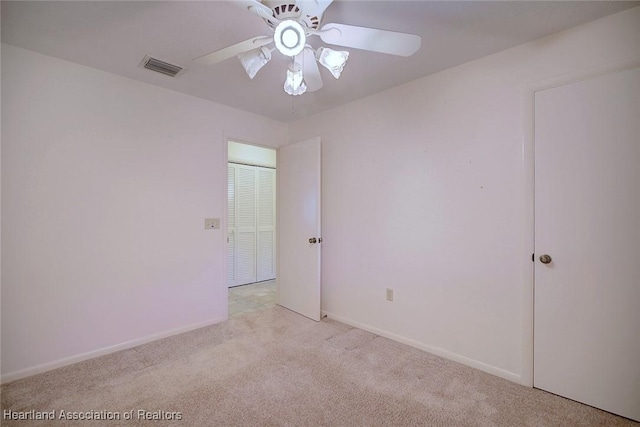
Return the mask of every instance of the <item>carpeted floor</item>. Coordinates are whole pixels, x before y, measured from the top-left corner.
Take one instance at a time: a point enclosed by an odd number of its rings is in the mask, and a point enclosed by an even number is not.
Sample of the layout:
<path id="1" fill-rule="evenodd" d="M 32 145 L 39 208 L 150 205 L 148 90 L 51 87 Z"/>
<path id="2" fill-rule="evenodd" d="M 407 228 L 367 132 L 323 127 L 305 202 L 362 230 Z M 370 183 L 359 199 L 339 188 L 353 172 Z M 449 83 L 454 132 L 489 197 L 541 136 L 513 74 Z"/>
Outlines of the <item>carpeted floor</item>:
<path id="1" fill-rule="evenodd" d="M 599 410 L 538 390 L 527 388 L 476 370 L 331 320 L 316 323 L 280 307 L 276 307 L 246 315 L 218 324 L 3 385 L 1 400 L 4 426 L 55 425 L 275 426 L 625 426 L 638 424 Z M 12 421 L 5 419 L 7 411 L 55 411 L 55 421 Z M 71 411 L 70 416 L 92 415 L 120 417 L 120 421 L 78 421 L 60 420 L 60 411 Z M 138 419 L 139 409 L 145 417 L 163 417 L 163 421 Z M 132 413 L 133 420 L 123 420 Z"/>

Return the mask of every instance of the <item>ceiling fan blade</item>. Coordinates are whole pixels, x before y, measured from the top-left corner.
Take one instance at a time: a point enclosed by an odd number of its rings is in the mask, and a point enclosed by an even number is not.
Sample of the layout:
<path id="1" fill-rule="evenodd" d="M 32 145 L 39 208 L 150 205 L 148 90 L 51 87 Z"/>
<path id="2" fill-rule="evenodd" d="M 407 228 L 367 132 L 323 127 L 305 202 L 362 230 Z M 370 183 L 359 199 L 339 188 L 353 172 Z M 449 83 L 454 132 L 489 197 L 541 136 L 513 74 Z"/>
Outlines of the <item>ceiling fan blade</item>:
<path id="1" fill-rule="evenodd" d="M 273 11 L 268 7 L 257 0 L 232 0 L 231 3 L 244 9 L 261 17 L 273 16 Z"/>
<path id="2" fill-rule="evenodd" d="M 332 4 L 333 0 L 317 0 L 318 4 L 318 8 L 316 10 L 316 16 L 319 16 L 324 13 L 325 10 Z"/>
<path id="3" fill-rule="evenodd" d="M 297 0 L 296 4 L 300 9 L 303 15 L 315 16 L 320 17 L 331 3 L 334 1 L 332 0 Z"/>
<path id="4" fill-rule="evenodd" d="M 315 52 L 309 48 L 305 48 L 303 52 L 294 57 L 294 61 L 299 68 L 303 70 L 303 77 L 306 84 L 308 92 L 313 92 L 318 90 L 323 87 L 323 83 L 315 56 Z"/>
<path id="5" fill-rule="evenodd" d="M 203 64 L 215 64 L 248 51 L 268 44 L 274 41 L 272 36 L 258 36 L 230 46 L 194 59 L 194 61 Z"/>
<path id="6" fill-rule="evenodd" d="M 417 35 L 377 29 L 333 23 L 330 23 L 323 26 L 318 34 L 325 43 L 383 53 L 401 56 L 410 56 L 420 48 L 421 44 L 421 37 Z"/>

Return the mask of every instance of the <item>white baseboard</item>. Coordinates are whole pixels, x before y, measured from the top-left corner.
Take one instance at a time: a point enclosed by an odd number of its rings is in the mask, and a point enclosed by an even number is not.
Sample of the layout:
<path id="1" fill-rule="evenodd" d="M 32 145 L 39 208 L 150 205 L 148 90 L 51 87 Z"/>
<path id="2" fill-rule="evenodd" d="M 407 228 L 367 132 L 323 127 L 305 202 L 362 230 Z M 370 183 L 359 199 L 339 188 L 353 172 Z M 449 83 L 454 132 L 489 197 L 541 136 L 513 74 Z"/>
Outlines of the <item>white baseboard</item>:
<path id="1" fill-rule="evenodd" d="M 111 346 L 49 362 L 1 375 L 0 380 L 0 384 L 5 384 L 20 379 L 83 361 L 141 345 L 150 342 L 204 327 L 219 323 L 226 320 L 224 317 L 217 319 L 213 319 L 158 333 Z"/>
<path id="2" fill-rule="evenodd" d="M 323 315 L 340 322 L 375 334 L 424 351 L 471 367 L 522 385 L 521 376 L 517 374 L 452 352 L 436 347 L 430 346 L 415 340 L 384 330 L 341 316 L 329 312 L 323 311 Z"/>
<path id="3" fill-rule="evenodd" d="M 227 319 L 212 319 L 207 321 L 147 336 L 112 346 L 38 365 L 1 375 L 0 383 L 3 384 L 83 361 L 141 345 L 150 342 L 164 338 L 222 322 Z M 512 372 L 439 348 L 427 345 L 415 340 L 393 333 L 329 312 L 323 311 L 323 315 L 340 322 L 410 346 L 430 353 L 486 372 L 522 385 L 521 376 Z"/>

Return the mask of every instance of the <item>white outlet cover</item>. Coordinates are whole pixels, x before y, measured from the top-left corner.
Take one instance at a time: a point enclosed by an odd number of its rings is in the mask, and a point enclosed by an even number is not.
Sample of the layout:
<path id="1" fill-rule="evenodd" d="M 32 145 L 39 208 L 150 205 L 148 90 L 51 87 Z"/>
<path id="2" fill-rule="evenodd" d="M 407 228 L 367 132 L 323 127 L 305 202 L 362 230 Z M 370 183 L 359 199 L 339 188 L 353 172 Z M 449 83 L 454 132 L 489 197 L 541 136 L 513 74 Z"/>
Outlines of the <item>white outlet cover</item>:
<path id="1" fill-rule="evenodd" d="M 389 301 L 393 301 L 393 289 L 391 288 L 387 288 L 386 291 L 386 299 Z"/>

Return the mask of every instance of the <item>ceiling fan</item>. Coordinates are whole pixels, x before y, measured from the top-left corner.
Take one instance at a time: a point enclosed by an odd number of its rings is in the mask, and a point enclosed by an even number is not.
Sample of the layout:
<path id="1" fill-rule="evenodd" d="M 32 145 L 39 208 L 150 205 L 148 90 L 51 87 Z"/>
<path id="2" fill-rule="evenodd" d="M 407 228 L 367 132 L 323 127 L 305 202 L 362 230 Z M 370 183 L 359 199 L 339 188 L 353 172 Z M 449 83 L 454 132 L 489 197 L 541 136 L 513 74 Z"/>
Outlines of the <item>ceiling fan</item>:
<path id="1" fill-rule="evenodd" d="M 337 80 L 343 70 L 349 55 L 349 51 L 338 51 L 325 47 L 313 48 L 308 42 L 310 37 L 317 36 L 326 44 L 341 46 L 406 57 L 416 52 L 421 47 L 421 37 L 417 35 L 336 23 L 328 23 L 321 26 L 325 11 L 334 0 L 235 0 L 231 2 L 262 18 L 272 31 L 274 35 L 257 36 L 197 58 L 196 62 L 206 64 L 215 64 L 235 56 L 239 58 L 249 77 L 253 79 L 258 71 L 271 59 L 271 54 L 275 51 L 292 58 L 286 74 L 284 89 L 289 95 L 299 95 L 307 91 L 312 92 L 321 88 L 323 83 L 317 63 L 323 65 Z"/>

